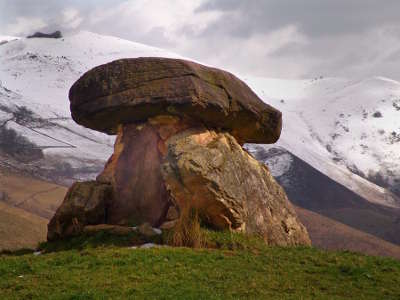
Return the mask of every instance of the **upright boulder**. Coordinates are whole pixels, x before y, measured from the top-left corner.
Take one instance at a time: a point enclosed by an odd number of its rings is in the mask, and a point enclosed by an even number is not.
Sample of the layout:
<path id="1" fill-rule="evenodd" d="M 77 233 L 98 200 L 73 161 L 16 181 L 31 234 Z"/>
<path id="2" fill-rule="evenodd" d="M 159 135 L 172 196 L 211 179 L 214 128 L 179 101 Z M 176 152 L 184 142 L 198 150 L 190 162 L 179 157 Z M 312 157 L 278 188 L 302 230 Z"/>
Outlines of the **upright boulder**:
<path id="1" fill-rule="evenodd" d="M 137 225 L 148 223 L 152 226 L 171 226 L 184 209 L 195 209 L 205 225 L 219 230 L 239 231 L 260 235 L 268 244 L 281 245 L 311 244 L 306 229 L 299 221 L 284 191 L 275 181 L 265 165 L 259 163 L 241 148 L 243 142 L 271 143 L 278 139 L 281 131 L 281 113 L 263 102 L 241 81 L 230 73 L 182 60 L 155 58 L 122 59 L 97 67 L 83 75 L 70 90 L 71 109 L 74 120 L 83 125 L 96 130 L 117 134 L 114 152 L 96 181 L 112 192 L 103 205 L 104 213 L 97 222 L 118 225 Z M 65 201 L 49 225 L 49 233 L 56 232 L 59 237 L 71 235 L 70 226 L 55 226 L 64 223 L 58 220 L 73 220 L 63 215 L 79 214 L 74 209 L 72 214 L 70 203 L 75 189 L 73 185 Z M 89 222 L 93 225 L 93 220 L 81 217 L 82 222 Z"/>
<path id="2" fill-rule="evenodd" d="M 216 229 L 240 231 L 262 236 L 267 244 L 284 246 L 291 245 L 310 244 L 307 231 L 297 218 L 296 214 L 283 189 L 274 179 L 265 165 L 261 164 L 245 151 L 229 133 L 219 133 L 202 128 L 189 129 L 173 136 L 167 141 L 168 149 L 162 164 L 162 171 L 165 184 L 171 198 L 180 207 L 191 207 L 197 211 L 204 222 Z"/>

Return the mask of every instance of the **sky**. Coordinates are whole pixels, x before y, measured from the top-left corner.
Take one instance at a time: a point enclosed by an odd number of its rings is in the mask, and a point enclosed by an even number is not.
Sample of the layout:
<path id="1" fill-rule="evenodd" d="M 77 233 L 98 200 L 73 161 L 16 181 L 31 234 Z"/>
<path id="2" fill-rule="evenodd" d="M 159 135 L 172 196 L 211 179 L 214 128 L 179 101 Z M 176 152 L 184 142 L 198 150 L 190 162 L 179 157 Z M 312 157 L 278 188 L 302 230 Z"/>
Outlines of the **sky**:
<path id="1" fill-rule="evenodd" d="M 83 30 L 115 36 L 166 49 L 202 62 L 224 68 L 231 71 L 249 75 L 285 78 L 342 77 L 363 78 L 373 76 L 384 76 L 400 81 L 400 0 L 394 0 L 167 0 L 0 0 L 0 35 L 25 36 L 36 31 L 48 31 L 61 30 L 65 36 Z"/>

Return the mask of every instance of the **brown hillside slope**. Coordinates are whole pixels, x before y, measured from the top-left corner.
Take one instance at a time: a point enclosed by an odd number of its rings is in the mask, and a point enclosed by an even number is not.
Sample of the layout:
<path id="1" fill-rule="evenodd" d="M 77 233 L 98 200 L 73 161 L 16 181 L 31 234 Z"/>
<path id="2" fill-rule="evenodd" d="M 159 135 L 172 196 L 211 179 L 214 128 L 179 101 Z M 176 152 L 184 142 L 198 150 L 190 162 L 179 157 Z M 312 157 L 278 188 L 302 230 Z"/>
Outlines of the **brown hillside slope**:
<path id="1" fill-rule="evenodd" d="M 47 224 L 57 208 L 60 204 L 66 192 L 66 188 L 62 186 L 31 178 L 30 177 L 3 171 L 0 175 L 0 250 L 5 249 L 15 249 L 27 247 L 30 248 L 35 247 L 38 242 L 46 240 L 47 228 Z"/>
<path id="2" fill-rule="evenodd" d="M 363 232 L 311 211 L 299 207 L 295 207 L 297 213 L 301 221 L 306 227 L 309 233 L 313 246 L 329 250 L 347 250 L 371 255 L 382 256 L 388 256 L 400 259 L 400 247 L 394 244 L 385 241 L 367 233 Z"/>
<path id="3" fill-rule="evenodd" d="M 289 198 L 293 204 L 351 227 L 363 232 L 366 232 L 379 238 L 400 246 L 400 209 L 397 209 L 369 202 L 353 191 L 340 184 L 311 166 L 304 161 L 282 148 L 274 148 L 267 150 L 261 147 L 253 147 L 252 153 L 259 161 L 264 161 L 280 159 L 287 160 L 289 155 L 292 162 L 288 171 L 277 178 L 278 182 L 283 186 Z M 364 193 L 371 193 L 365 189 Z"/>
<path id="4" fill-rule="evenodd" d="M 32 248 L 37 246 L 38 242 L 45 240 L 47 231 L 47 224 L 48 220 L 19 208 L 14 207 L 0 202 L 0 250 L 11 250 L 23 248 Z"/>
<path id="5" fill-rule="evenodd" d="M 8 195 L 7 199 L 3 199 L 2 201 L 14 207 L 17 207 L 40 216 L 47 219 L 51 218 L 61 202 L 68 188 L 59 185 L 40 180 L 27 176 L 3 171 L 0 174 L 0 192 L 6 193 Z"/>

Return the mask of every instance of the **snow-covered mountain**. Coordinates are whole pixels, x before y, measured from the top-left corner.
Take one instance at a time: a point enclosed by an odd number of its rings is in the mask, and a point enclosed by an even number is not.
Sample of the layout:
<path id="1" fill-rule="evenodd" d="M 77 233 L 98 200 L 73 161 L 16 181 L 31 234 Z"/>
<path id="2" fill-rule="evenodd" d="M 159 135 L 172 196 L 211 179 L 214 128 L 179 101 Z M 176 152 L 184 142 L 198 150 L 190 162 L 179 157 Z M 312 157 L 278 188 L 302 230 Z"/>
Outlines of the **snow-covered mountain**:
<path id="1" fill-rule="evenodd" d="M 240 76 L 254 89 L 261 98 L 283 112 L 284 124 L 282 136 L 277 145 L 260 146 L 266 149 L 273 147 L 283 147 L 321 172 L 354 191 L 369 201 L 393 207 L 400 207 L 399 199 L 384 187 L 389 187 L 394 191 L 399 191 L 400 167 L 400 122 L 400 83 L 381 77 L 359 80 L 332 78 L 321 78 L 310 80 L 286 80 Z M 73 82 L 86 71 L 97 65 L 120 58 L 147 56 L 180 57 L 176 54 L 160 49 L 112 37 L 85 32 L 60 39 L 18 39 L 8 38 L 0 47 L 0 129 L 22 145 L 30 145 L 35 151 L 29 154 L 15 155 L 15 149 L 7 149 L 4 141 L 0 145 L 2 164 L 18 168 L 24 159 L 24 166 L 54 179 L 54 174 L 61 170 L 70 172 L 72 179 L 92 177 L 97 173 L 112 151 L 114 137 L 91 131 L 75 124 L 70 117 L 68 91 Z M 292 161 L 289 155 L 267 160 L 273 172 L 285 172 Z M 250 151 L 256 149 L 249 144 Z"/>
<path id="2" fill-rule="evenodd" d="M 339 78 L 321 78 L 310 80 L 283 80 L 263 78 L 244 78 L 251 87 L 265 100 L 283 112 L 283 132 L 280 140 L 273 147 L 280 146 L 286 149 L 320 171 L 359 194 L 370 201 L 399 208 L 399 199 L 384 188 L 387 188 L 400 195 L 400 82 L 381 77 L 375 77 L 362 80 L 354 80 Z"/>

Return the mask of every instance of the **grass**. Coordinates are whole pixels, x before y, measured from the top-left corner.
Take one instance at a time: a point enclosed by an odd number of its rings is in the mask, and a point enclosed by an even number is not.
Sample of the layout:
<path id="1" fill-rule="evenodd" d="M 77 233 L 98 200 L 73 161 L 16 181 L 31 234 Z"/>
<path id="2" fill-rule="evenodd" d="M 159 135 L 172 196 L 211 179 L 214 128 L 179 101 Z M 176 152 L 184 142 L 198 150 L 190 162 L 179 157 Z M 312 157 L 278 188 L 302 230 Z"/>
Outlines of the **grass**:
<path id="1" fill-rule="evenodd" d="M 67 239 L 54 242 L 44 242 L 39 245 L 38 249 L 42 251 L 47 253 L 54 252 L 72 250 L 76 250 L 81 251 L 85 249 L 111 247 L 129 247 L 134 246 L 141 245 L 145 243 L 149 243 L 162 244 L 164 236 L 145 237 L 137 232 L 133 232 L 127 235 L 114 235 L 105 231 L 101 231 L 94 234 L 83 234 L 79 236 Z"/>
<path id="2" fill-rule="evenodd" d="M 392 259 L 365 256 L 348 252 L 328 252 L 310 248 L 289 248 L 267 247 L 257 238 L 235 234 L 206 231 L 205 235 L 209 246 L 214 246 L 215 249 L 197 249 L 164 247 L 149 249 L 132 249 L 126 246 L 136 243 L 138 236 L 113 237 L 105 233 L 99 233 L 91 237 L 79 237 L 65 241 L 41 246 L 48 253 L 37 256 L 30 254 L 17 254 L 0 255 L 0 299 L 400 299 L 400 262 Z"/>

